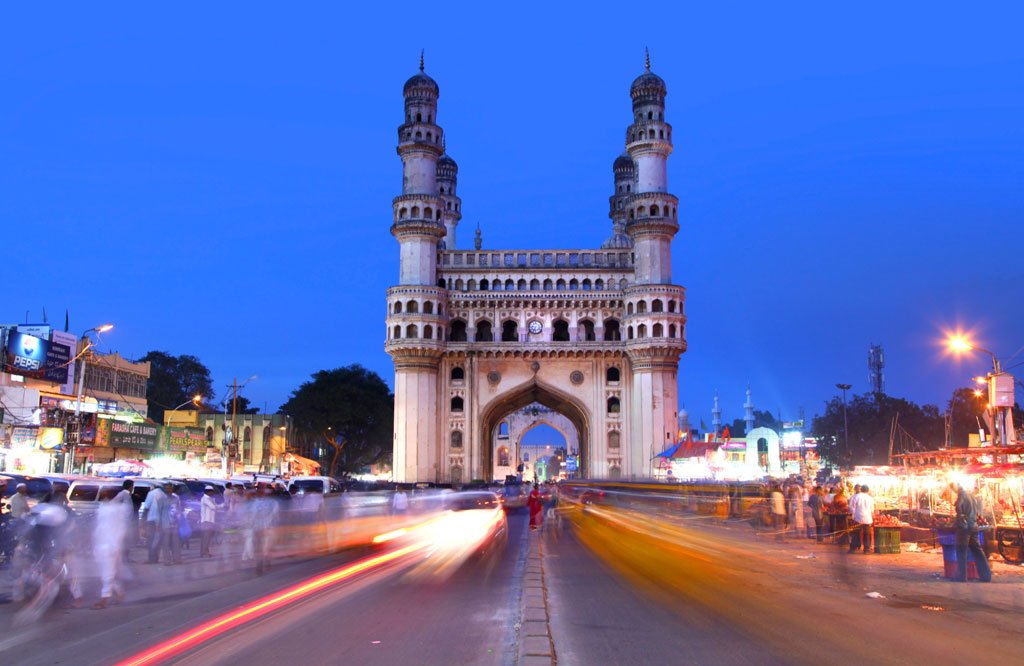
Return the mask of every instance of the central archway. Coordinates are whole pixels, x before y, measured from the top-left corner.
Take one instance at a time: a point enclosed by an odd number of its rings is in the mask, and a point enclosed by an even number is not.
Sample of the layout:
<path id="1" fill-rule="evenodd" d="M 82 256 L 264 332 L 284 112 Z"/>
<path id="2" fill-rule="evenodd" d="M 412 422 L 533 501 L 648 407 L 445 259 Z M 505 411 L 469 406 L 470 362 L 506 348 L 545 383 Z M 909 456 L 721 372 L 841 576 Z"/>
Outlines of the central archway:
<path id="1" fill-rule="evenodd" d="M 494 467 L 494 458 L 495 443 L 493 438 L 499 423 L 510 414 L 533 403 L 538 403 L 566 417 L 576 429 L 579 447 L 578 474 L 586 478 L 589 465 L 591 419 L 585 406 L 578 399 L 534 380 L 511 389 L 493 398 L 482 411 L 478 424 L 477 440 L 479 444 L 479 453 L 483 475 L 490 475 Z"/>

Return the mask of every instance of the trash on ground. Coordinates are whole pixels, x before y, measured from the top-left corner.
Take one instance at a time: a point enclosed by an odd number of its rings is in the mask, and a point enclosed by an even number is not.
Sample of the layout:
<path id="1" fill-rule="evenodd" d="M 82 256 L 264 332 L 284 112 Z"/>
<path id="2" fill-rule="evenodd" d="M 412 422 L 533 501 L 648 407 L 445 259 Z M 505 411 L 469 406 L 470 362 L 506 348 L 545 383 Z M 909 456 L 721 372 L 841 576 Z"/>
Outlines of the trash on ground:
<path id="1" fill-rule="evenodd" d="M 874 591 L 866 593 L 866 597 L 876 599 L 885 599 L 886 597 L 878 592 Z"/>

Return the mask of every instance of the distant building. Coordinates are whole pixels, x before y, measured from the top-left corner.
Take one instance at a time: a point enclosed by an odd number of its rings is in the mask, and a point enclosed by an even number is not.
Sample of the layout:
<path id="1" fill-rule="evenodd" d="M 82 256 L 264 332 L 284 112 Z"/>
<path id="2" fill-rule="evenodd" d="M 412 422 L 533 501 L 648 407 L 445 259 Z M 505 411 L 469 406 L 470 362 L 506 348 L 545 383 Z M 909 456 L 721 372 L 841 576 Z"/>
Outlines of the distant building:
<path id="1" fill-rule="evenodd" d="M 885 393 L 883 370 L 885 363 L 884 351 L 881 345 L 870 345 L 868 353 L 869 385 L 872 393 Z"/>
<path id="2" fill-rule="evenodd" d="M 197 410 L 179 410 L 165 412 L 166 456 L 182 460 L 190 457 L 197 465 L 202 464 L 218 475 L 223 466 L 222 456 L 227 455 L 233 463 L 231 473 L 255 472 L 281 473 L 285 455 L 293 441 L 293 430 L 291 418 L 283 414 L 236 414 L 233 420 L 230 413 L 203 413 Z"/>

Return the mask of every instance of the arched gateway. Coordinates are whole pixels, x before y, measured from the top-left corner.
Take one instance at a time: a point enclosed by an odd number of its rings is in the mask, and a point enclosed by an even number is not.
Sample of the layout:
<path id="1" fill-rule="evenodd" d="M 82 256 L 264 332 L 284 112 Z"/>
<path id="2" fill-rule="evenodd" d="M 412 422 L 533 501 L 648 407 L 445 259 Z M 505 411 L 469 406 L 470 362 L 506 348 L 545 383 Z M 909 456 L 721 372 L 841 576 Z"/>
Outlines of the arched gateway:
<path id="1" fill-rule="evenodd" d="M 398 151 L 403 163 L 403 193 L 394 199 L 392 232 L 400 245 L 400 284 L 388 290 L 386 349 L 395 361 L 394 477 L 398 481 L 458 482 L 496 477 L 496 438 L 501 420 L 536 402 L 567 419 L 575 431 L 582 477 L 650 477 L 654 456 L 675 439 L 678 358 L 685 350 L 684 288 L 671 283 L 671 240 L 678 230 L 676 197 L 667 193 L 666 162 L 672 147 L 671 126 L 664 121 L 665 83 L 648 68 L 632 84 L 633 122 L 626 130 L 626 152 L 613 161 L 614 189 L 610 200 L 612 235 L 599 249 L 545 250 L 483 250 L 478 231 L 474 250 L 456 250 L 456 229 L 462 216 L 461 201 L 456 195 L 457 165 L 444 151 L 443 129 L 436 124 L 439 87 L 423 70 L 405 83 L 405 122 L 400 126 Z"/>

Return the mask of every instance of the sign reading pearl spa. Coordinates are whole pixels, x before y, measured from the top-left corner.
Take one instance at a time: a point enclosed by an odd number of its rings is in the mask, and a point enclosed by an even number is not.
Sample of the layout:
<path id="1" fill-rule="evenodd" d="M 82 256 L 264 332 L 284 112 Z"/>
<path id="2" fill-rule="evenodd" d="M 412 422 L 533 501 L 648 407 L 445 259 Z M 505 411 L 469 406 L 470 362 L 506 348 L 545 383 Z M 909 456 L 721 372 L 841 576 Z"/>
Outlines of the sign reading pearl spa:
<path id="1" fill-rule="evenodd" d="M 183 451 L 200 451 L 205 452 L 206 448 L 209 443 L 206 438 L 206 432 L 202 429 L 182 427 L 168 427 L 164 429 L 168 432 L 168 447 L 170 451 L 180 452 Z"/>
<path id="2" fill-rule="evenodd" d="M 110 421 L 109 446 L 113 448 L 127 448 L 143 450 L 156 450 L 158 445 L 158 426 L 139 423 L 127 423 L 119 421 Z"/>

